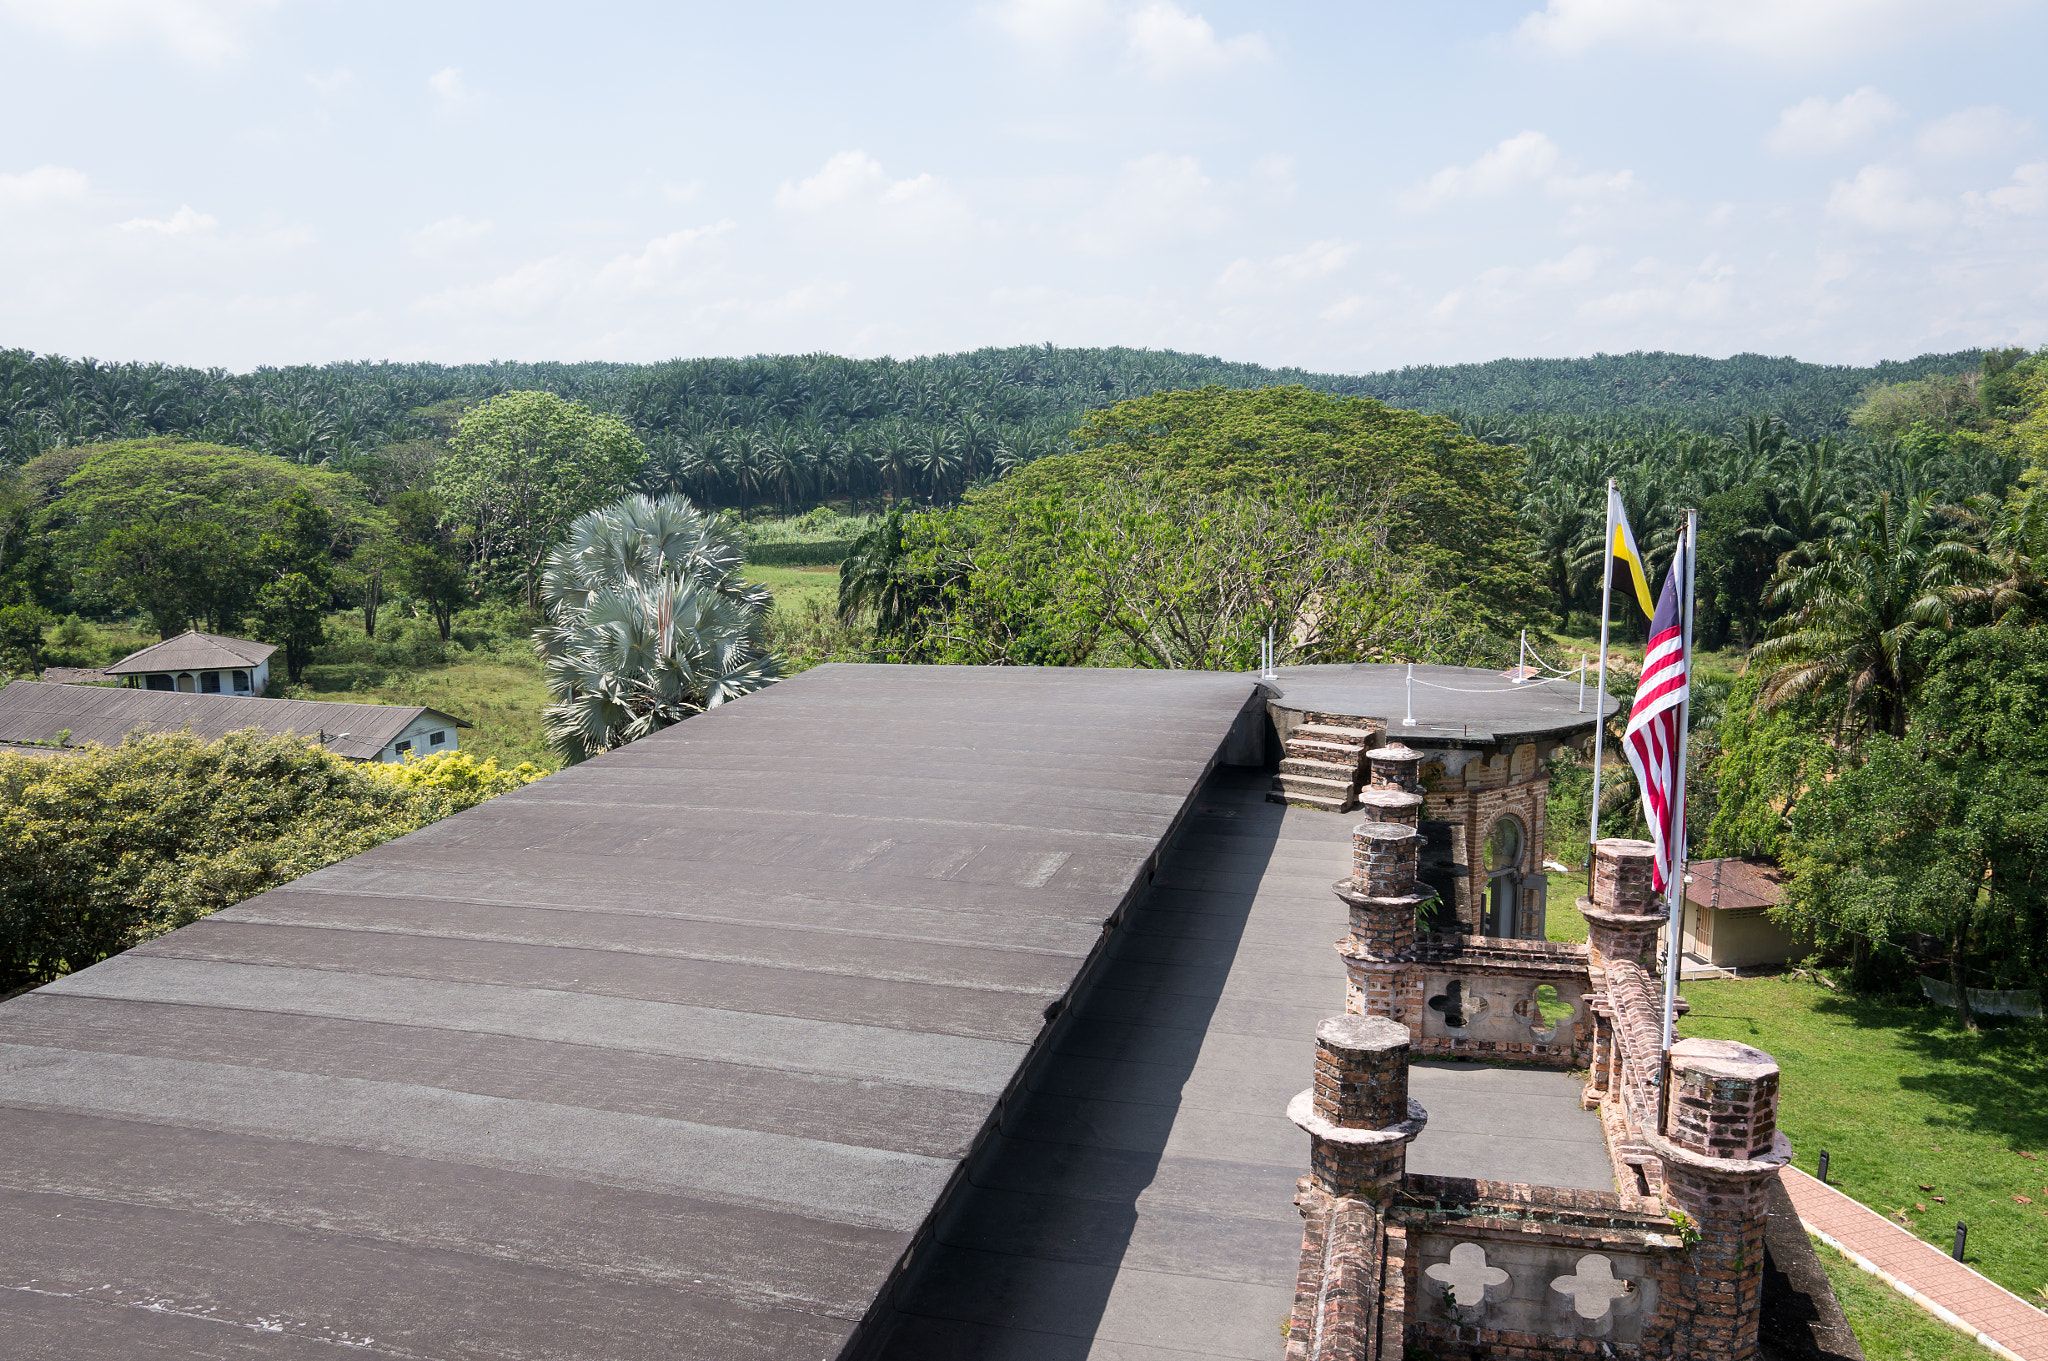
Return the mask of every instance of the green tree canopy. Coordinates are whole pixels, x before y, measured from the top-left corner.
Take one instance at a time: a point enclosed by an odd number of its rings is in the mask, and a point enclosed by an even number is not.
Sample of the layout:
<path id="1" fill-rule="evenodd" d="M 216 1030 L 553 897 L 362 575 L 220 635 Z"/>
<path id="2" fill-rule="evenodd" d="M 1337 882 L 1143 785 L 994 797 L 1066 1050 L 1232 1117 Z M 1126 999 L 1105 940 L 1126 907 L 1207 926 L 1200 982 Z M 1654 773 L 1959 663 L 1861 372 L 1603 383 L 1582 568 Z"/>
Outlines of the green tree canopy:
<path id="1" fill-rule="evenodd" d="M 623 421 L 545 392 L 510 392 L 486 401 L 459 418 L 449 452 L 435 468 L 436 486 L 450 514 L 466 531 L 483 563 L 506 562 L 524 577 L 529 603 L 536 601 L 542 568 L 548 552 L 574 518 L 617 497 L 646 466 L 646 448 Z"/>
<path id="2" fill-rule="evenodd" d="M 1903 740 L 1879 733 L 1864 745 L 1861 762 L 1811 786 L 1793 817 L 1786 867 L 1792 871 L 1786 914 L 1826 930 L 1847 931 L 1880 945 L 1912 932 L 1934 936 L 1944 944 L 1961 1018 L 1969 1023 L 1966 985 L 2039 986 L 2048 963 L 2048 807 L 2042 796 L 2048 759 L 2038 737 L 2048 719 L 2048 630 L 1989 628 L 1966 631 L 1945 646 L 1931 670 L 1922 706 Z"/>
<path id="3" fill-rule="evenodd" d="M 47 525 L 72 557 L 82 559 L 112 533 L 132 524 L 215 523 L 249 549 L 272 526 L 274 504 L 298 491 L 329 514 L 326 553 L 341 561 L 382 534 L 382 522 L 354 477 L 325 468 L 299 466 L 274 457 L 216 446 L 166 439 L 122 442 L 45 454 L 23 471 L 27 484 L 39 485 L 40 464 L 49 459 L 56 473 L 74 464 L 48 507 Z"/>
<path id="4" fill-rule="evenodd" d="M 1199 494 L 1255 494 L 1282 481 L 1340 488 L 1384 514 L 1387 544 L 1443 585 L 1457 584 L 1504 629 L 1543 598 L 1530 541 L 1515 512 L 1521 452 L 1468 437 L 1450 419 L 1294 386 L 1244 390 L 1218 387 L 1152 394 L 1092 413 L 1074 434 L 1075 453 L 1039 460 L 1013 473 L 980 497 L 988 507 L 1084 494 L 1114 472 L 1159 474 L 1167 486 Z"/>

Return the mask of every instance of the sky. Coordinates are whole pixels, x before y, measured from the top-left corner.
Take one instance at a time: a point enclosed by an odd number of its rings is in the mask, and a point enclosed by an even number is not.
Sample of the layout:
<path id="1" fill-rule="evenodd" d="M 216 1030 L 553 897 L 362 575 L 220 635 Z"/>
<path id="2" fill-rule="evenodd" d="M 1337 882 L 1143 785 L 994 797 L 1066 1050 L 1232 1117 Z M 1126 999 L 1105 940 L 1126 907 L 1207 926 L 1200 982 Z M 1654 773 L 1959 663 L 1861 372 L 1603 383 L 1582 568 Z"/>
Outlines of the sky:
<path id="1" fill-rule="evenodd" d="M 1148 346 L 1328 372 L 1643 349 L 1858 363 L 1982 345 L 2048 343 L 2048 0 L 1459 0 L 1455 3 L 1222 3 L 1217 0 L 992 0 L 955 4 L 485 4 L 319 0 L 0 0 L 0 348 L 235 368 L 336 360 L 615 360 L 795 352 L 906 356 L 1021 343 Z"/>

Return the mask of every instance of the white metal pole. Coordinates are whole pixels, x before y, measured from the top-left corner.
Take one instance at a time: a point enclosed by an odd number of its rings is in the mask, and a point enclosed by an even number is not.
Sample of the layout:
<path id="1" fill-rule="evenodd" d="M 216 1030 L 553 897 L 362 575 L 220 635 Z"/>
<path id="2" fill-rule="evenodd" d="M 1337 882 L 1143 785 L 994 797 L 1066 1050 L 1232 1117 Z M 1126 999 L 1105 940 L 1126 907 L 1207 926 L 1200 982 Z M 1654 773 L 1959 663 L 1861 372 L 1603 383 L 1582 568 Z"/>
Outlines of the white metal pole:
<path id="1" fill-rule="evenodd" d="M 1582 650 L 1581 663 L 1578 676 L 1578 690 L 1577 711 L 1584 713 L 1584 680 L 1586 668 L 1586 655 Z"/>
<path id="2" fill-rule="evenodd" d="M 1604 564 L 1598 678 L 1596 688 L 1596 729 L 1589 841 L 1596 844 L 1599 838 L 1600 798 L 1602 767 L 1604 756 L 1605 696 L 1604 685 L 1609 637 L 1613 567 L 1613 543 L 1614 535 L 1613 508 L 1615 481 L 1609 478 L 1603 560 Z M 1588 866 L 1590 871 L 1591 854 L 1589 850 Z"/>
<path id="3" fill-rule="evenodd" d="M 1520 641 L 1518 651 L 1518 660 L 1514 680 L 1514 684 L 1521 684 L 1524 679 L 1526 668 L 1527 645 L 1526 638 L 1526 627 L 1520 631 Z"/>
<path id="4" fill-rule="evenodd" d="M 1679 743 L 1676 782 L 1677 809 L 1671 855 L 1672 875 L 1666 890 L 1669 902 L 1662 1043 L 1667 1051 L 1674 1044 L 1675 1009 L 1678 987 L 1687 846 L 1685 785 L 1689 738 L 1689 719 L 1694 615 L 1695 551 L 1698 510 L 1687 510 L 1686 545 L 1682 647 L 1688 688 L 1679 713 Z"/>
<path id="5" fill-rule="evenodd" d="M 1406 714 L 1403 722 L 1403 726 L 1415 726 L 1415 720 L 1413 714 L 1412 692 L 1413 682 L 1413 662 L 1407 664 L 1406 681 Z"/>

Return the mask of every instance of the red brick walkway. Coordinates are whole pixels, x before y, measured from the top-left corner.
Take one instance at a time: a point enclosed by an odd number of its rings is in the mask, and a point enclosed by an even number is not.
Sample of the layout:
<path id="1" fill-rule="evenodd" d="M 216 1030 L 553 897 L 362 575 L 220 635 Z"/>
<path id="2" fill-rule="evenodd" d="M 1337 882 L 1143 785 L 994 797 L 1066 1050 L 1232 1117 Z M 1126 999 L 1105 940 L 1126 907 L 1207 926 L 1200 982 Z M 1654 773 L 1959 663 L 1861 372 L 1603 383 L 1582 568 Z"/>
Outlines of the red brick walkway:
<path id="1" fill-rule="evenodd" d="M 1974 1334 L 1979 1342 L 2016 1361 L 2048 1361 L 2048 1315 L 1880 1215 L 1796 1169 L 1787 1166 L 1780 1176 L 1805 1227 L 1952 1325 Z"/>

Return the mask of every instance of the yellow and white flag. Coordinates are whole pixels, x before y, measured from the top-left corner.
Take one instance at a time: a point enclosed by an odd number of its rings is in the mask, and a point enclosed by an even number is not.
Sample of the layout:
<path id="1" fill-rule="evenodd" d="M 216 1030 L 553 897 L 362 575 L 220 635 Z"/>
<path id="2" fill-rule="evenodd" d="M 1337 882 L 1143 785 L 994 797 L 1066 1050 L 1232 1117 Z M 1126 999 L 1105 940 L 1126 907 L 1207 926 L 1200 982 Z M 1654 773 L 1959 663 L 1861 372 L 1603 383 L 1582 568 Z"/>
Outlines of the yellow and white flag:
<path id="1" fill-rule="evenodd" d="M 1610 481 L 1608 515 L 1612 530 L 1607 567 L 1611 574 L 1614 567 L 1613 559 L 1620 559 L 1628 563 L 1639 604 L 1646 620 L 1654 617 L 1656 612 L 1644 562 L 1637 549 L 1618 488 Z"/>

